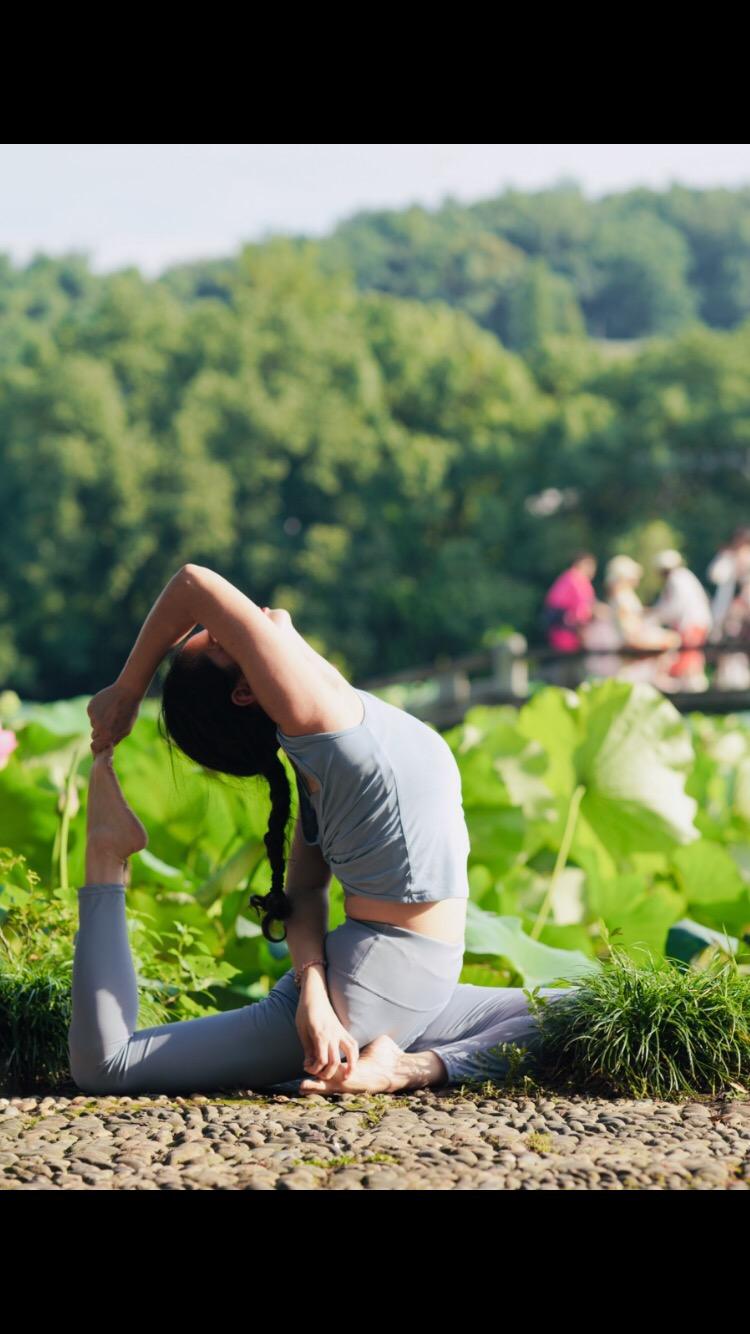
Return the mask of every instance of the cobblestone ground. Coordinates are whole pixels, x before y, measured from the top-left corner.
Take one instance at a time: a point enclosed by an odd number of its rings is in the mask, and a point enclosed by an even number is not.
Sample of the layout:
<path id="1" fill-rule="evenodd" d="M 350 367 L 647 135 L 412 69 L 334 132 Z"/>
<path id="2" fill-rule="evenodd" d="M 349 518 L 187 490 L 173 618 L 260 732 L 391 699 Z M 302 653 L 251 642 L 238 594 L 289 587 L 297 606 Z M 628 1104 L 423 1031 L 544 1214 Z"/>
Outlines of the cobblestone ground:
<path id="1" fill-rule="evenodd" d="M 237 1091 L 231 1097 L 203 1096 L 92 1097 L 83 1095 L 0 1098 L 0 1188 L 7 1190 L 92 1189 L 439 1190 L 478 1189 L 500 1190 L 746 1189 L 750 1188 L 750 1100 L 672 1102 L 552 1096 L 512 1096 L 497 1090 L 466 1093 L 465 1086 L 392 1095 L 291 1096 Z"/>

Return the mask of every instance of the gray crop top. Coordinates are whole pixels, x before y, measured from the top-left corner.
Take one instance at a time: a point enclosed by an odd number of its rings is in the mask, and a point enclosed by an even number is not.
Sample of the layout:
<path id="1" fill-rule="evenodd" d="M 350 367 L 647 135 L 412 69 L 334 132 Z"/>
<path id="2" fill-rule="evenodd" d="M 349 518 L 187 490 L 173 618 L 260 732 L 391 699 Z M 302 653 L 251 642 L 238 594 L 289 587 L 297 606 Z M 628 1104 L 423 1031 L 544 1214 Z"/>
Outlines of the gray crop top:
<path id="1" fill-rule="evenodd" d="M 469 897 L 467 866 L 470 843 L 463 807 L 460 772 L 451 748 L 438 732 L 406 711 L 365 690 L 355 688 L 365 709 L 361 723 L 343 730 L 290 737 L 277 728 L 275 736 L 295 767 L 303 837 L 308 844 L 316 844 L 346 893 L 386 900 L 420 902 Z M 299 772 L 316 778 L 321 787 L 310 794 Z"/>

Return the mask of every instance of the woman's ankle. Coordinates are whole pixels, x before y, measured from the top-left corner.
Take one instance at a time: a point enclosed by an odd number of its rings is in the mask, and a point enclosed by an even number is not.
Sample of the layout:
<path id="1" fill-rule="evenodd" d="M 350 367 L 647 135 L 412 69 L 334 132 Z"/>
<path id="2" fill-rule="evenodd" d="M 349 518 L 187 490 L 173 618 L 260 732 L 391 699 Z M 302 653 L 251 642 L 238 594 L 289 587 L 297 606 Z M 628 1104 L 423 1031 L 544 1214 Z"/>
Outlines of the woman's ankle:
<path id="1" fill-rule="evenodd" d="M 96 830 L 88 833 L 85 863 L 86 884 L 94 883 L 111 884 L 115 883 L 126 884 L 127 863 L 116 850 L 110 837 L 105 830 Z"/>

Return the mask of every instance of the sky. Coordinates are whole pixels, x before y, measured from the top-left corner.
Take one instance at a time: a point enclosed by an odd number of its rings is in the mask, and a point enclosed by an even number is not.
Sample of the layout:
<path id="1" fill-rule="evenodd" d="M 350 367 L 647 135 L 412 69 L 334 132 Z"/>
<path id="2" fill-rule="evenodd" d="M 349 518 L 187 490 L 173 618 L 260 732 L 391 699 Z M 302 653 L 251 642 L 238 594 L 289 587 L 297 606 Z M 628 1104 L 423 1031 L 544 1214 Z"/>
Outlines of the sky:
<path id="1" fill-rule="evenodd" d="M 0 146 L 0 179 L 4 185 L 0 214 L 0 251 L 23 265 L 35 254 L 85 253 L 93 270 L 102 273 L 134 264 L 150 277 L 174 263 L 233 255 L 242 244 L 275 233 L 320 236 L 359 209 L 400 209 L 415 203 L 434 209 L 449 195 L 465 204 L 493 196 L 509 186 L 534 191 L 572 178 L 590 198 L 640 185 L 664 189 L 674 182 L 701 187 L 750 185 L 750 144 L 647 144 L 8 144 Z"/>

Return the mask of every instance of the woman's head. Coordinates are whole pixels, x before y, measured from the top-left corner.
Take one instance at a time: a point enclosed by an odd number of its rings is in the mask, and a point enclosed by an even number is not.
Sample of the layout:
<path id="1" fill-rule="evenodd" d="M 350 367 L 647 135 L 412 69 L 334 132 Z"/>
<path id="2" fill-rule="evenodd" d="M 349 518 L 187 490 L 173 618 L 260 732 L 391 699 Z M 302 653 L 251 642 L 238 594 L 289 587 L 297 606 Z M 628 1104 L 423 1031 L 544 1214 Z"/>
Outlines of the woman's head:
<path id="1" fill-rule="evenodd" d="M 286 770 L 278 755 L 277 724 L 260 705 L 238 664 L 225 652 L 209 632 L 204 630 L 192 636 L 175 652 L 163 682 L 159 728 L 167 743 L 176 745 L 185 755 L 212 772 L 240 777 L 265 776 L 270 786 L 271 811 L 265 843 L 272 870 L 272 886 L 268 896 L 252 895 L 248 905 L 267 912 L 261 927 L 268 940 L 278 939 L 270 934 L 270 923 L 291 916 L 291 905 L 284 892 L 286 830 L 291 810 L 291 792 Z"/>

